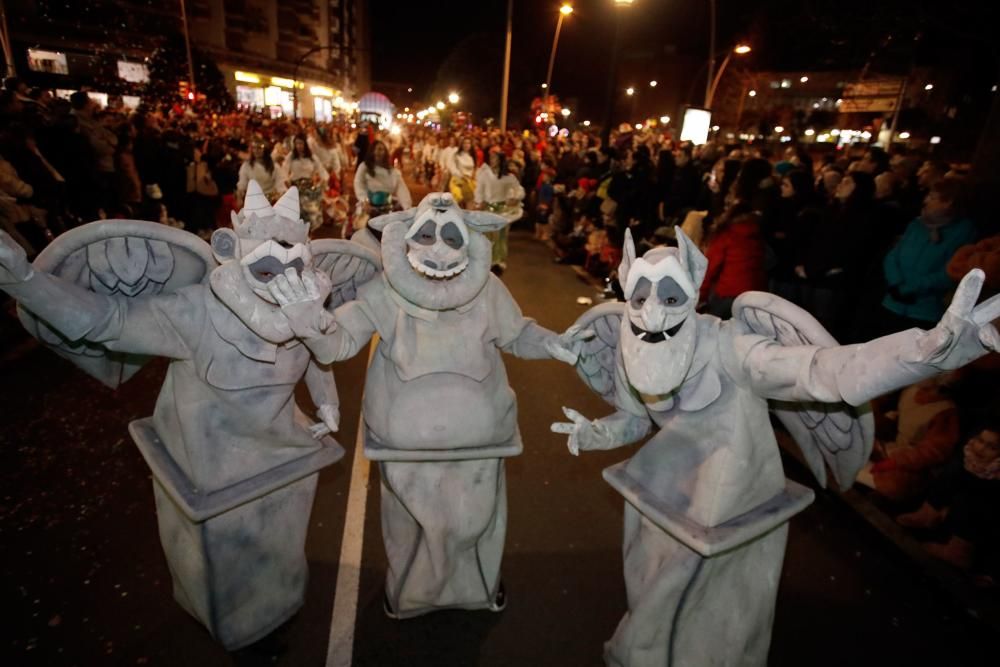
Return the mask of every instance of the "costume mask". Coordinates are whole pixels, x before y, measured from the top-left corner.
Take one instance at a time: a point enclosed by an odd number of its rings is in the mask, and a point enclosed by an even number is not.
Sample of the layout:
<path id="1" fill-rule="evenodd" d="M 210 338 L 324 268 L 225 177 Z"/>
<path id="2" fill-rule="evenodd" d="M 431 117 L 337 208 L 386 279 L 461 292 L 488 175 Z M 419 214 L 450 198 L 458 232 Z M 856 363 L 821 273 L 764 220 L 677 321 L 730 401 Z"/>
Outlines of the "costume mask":
<path id="1" fill-rule="evenodd" d="M 231 214 L 233 230 L 218 230 L 213 236 L 212 245 L 220 264 L 232 259 L 237 259 L 244 279 L 255 295 L 269 303 L 276 303 L 268 290 L 268 282 L 291 267 L 300 274 L 312 265 L 312 258 L 308 243 L 308 225 L 300 220 L 298 192 L 295 187 L 290 188 L 272 207 L 256 181 L 250 181 L 243 209 L 237 214 Z"/>
<path id="2" fill-rule="evenodd" d="M 694 357 L 697 329 L 695 310 L 697 305 L 699 289 L 708 261 L 678 229 L 679 248 L 657 247 L 637 259 L 631 233 L 626 231 L 623 260 L 618 270 L 627 303 L 627 317 L 622 320 L 621 342 L 625 367 L 630 384 L 642 393 L 654 396 L 666 396 L 680 387 L 687 375 Z"/>
<path id="3" fill-rule="evenodd" d="M 430 208 L 418 213 L 405 236 L 407 247 L 407 259 L 414 270 L 426 277 L 439 280 L 451 279 L 464 271 L 469 266 L 469 231 L 451 195 L 447 194 L 432 202 Z"/>
<path id="4" fill-rule="evenodd" d="M 369 221 L 369 229 L 381 234 L 381 252 L 385 278 L 396 292 L 411 303 L 425 309 L 438 311 L 456 308 L 470 302 L 486 285 L 490 276 L 491 245 L 484 233 L 501 229 L 509 223 L 504 217 L 489 212 L 464 210 L 459 207 L 450 193 L 430 193 L 414 208 L 377 217 Z"/>

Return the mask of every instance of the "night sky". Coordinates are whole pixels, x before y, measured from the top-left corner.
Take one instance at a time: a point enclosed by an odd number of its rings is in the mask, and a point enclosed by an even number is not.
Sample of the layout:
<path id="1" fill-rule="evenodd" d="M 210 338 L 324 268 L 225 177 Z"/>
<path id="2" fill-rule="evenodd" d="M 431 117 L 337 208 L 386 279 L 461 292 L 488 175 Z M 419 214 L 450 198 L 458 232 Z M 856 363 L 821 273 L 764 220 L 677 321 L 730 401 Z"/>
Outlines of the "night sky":
<path id="1" fill-rule="evenodd" d="M 997 81 L 997 60 L 992 33 L 1000 18 L 999 3 L 915 0 L 718 0 L 718 50 L 745 40 L 755 49 L 744 65 L 756 69 L 860 69 L 870 58 L 874 72 L 900 73 L 912 65 L 950 63 L 984 81 Z M 553 92 L 576 105 L 583 116 L 597 117 L 602 107 L 616 11 L 624 18 L 622 61 L 619 68 L 620 87 L 653 77 L 661 83 L 657 95 L 670 103 L 696 102 L 705 85 L 694 78 L 708 56 L 708 0 L 636 0 L 632 9 L 616 10 L 610 0 L 575 0 L 575 11 L 564 23 L 553 78 Z M 469 110 L 493 116 L 499 101 L 506 9 L 506 0 L 414 2 L 397 3 L 383 0 L 370 3 L 373 49 L 372 80 L 412 84 L 416 101 L 433 102 L 451 89 L 459 89 Z M 515 0 L 511 95 L 512 113 L 525 109 L 544 79 L 560 2 L 556 0 Z"/>

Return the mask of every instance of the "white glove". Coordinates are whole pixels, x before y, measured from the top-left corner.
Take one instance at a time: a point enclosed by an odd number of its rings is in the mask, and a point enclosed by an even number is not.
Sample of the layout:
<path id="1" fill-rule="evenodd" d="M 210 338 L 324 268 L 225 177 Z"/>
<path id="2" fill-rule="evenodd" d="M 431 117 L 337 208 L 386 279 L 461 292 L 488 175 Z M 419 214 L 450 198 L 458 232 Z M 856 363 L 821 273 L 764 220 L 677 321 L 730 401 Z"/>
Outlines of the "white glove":
<path id="1" fill-rule="evenodd" d="M 318 407 L 318 416 L 322 422 L 311 425 L 310 430 L 314 438 L 318 440 L 329 434 L 337 432 L 339 428 L 340 413 L 338 407 L 330 404 L 325 404 Z"/>
<path id="2" fill-rule="evenodd" d="M 332 323 L 332 316 L 324 309 L 324 304 L 331 291 L 331 285 L 328 275 L 306 268 L 300 277 L 294 268 L 287 268 L 285 273 L 274 278 L 269 284 L 268 289 L 280 307 L 293 333 L 300 339 L 316 338 L 325 334 L 327 329 Z"/>
<path id="3" fill-rule="evenodd" d="M 594 337 L 595 333 L 591 330 L 582 328 L 577 325 L 573 325 L 562 334 L 556 337 L 550 337 L 545 340 L 544 347 L 552 358 L 571 365 L 576 365 L 580 353 L 584 342 Z"/>
<path id="4" fill-rule="evenodd" d="M 0 231 L 0 284 L 11 284 L 24 282 L 30 279 L 34 273 L 23 248 L 6 232 Z"/>
<path id="5" fill-rule="evenodd" d="M 991 322 L 1000 316 L 1000 294 L 976 305 L 986 275 L 979 269 L 973 269 L 961 281 L 956 291 L 951 304 L 939 323 L 935 328 L 923 333 L 917 341 L 917 346 L 922 354 L 922 361 L 942 371 L 958 369 L 983 355 L 985 350 L 1000 351 L 1000 335 Z"/>
<path id="6" fill-rule="evenodd" d="M 563 413 L 572 421 L 554 423 L 550 426 L 551 432 L 569 435 L 567 446 L 571 454 L 575 456 L 582 450 L 609 449 L 614 446 L 614 440 L 609 428 L 599 420 L 589 420 L 580 413 L 567 407 L 563 407 Z"/>

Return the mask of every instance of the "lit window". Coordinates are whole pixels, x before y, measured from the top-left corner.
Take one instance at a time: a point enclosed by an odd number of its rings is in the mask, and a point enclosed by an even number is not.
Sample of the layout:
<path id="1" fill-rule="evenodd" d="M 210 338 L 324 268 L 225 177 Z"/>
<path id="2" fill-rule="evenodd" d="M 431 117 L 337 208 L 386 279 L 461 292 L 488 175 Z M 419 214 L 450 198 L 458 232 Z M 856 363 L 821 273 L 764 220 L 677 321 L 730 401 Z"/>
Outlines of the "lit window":
<path id="1" fill-rule="evenodd" d="M 123 80 L 134 83 L 145 83 L 149 82 L 149 73 L 148 68 L 145 64 L 123 61 L 117 61 L 118 76 Z"/>
<path id="2" fill-rule="evenodd" d="M 34 71 L 58 74 L 68 74 L 68 67 L 65 53 L 33 49 L 28 49 L 28 60 L 29 68 Z"/>

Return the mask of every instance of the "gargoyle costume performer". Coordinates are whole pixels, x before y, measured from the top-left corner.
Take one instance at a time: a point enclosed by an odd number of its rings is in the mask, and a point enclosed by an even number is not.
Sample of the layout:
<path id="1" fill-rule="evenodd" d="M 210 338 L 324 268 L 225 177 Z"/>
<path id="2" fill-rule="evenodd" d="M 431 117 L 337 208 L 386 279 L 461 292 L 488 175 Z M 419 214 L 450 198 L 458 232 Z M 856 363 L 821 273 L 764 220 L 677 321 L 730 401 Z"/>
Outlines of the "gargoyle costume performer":
<path id="1" fill-rule="evenodd" d="M 367 375 L 363 410 L 366 430 L 365 455 L 380 463 L 382 530 L 389 563 L 386 586 L 386 612 L 393 617 L 408 617 L 447 608 L 500 610 L 504 605 L 500 569 L 506 525 L 504 458 L 522 452 L 514 394 L 509 386 L 500 350 L 528 359 L 558 358 L 571 364 L 574 360 L 572 333 L 562 338 L 524 317 L 504 285 L 490 273 L 491 247 L 484 234 L 509 223 L 498 214 L 460 210 L 450 193 L 428 194 L 418 207 L 370 220 L 369 225 L 381 232 L 381 255 L 385 273 L 358 288 L 358 299 L 336 309 L 332 318 L 320 307 L 322 300 L 307 280 L 277 278 L 273 289 L 294 330 L 322 363 L 352 357 L 377 333 L 380 339 Z"/>
<path id="2" fill-rule="evenodd" d="M 572 423 L 553 424 L 553 431 L 568 434 L 570 451 L 614 448 L 638 441 L 654 426 L 660 430 L 631 458 L 604 471 L 604 478 L 625 497 L 624 568 L 629 609 L 604 651 L 607 665 L 635 667 L 673 665 L 765 665 L 789 519 L 812 501 L 813 492 L 784 478 L 775 437 L 768 417 L 769 405 L 791 432 L 820 483 L 825 483 L 825 460 L 841 488 L 849 487 L 871 452 L 873 427 L 867 400 L 940 372 L 959 367 L 999 346 L 1000 337 L 990 322 L 1000 314 L 1000 297 L 974 307 L 983 281 L 982 271 L 972 271 L 962 280 L 948 313 L 934 330 L 909 330 L 861 345 L 839 346 L 808 313 L 773 295 L 750 291 L 737 299 L 731 321 L 696 314 L 695 305 L 708 262 L 682 232 L 678 232 L 679 248 L 654 248 L 638 259 L 628 234 L 619 274 L 628 303 L 598 305 L 576 323 L 597 333 L 579 354 L 578 371 L 587 384 L 616 408 L 615 414 L 592 422 L 573 410 L 564 409 Z"/>
<path id="3" fill-rule="evenodd" d="M 304 544 L 319 469 L 339 459 L 344 452 L 328 434 L 337 429 L 338 402 L 329 368 L 319 365 L 293 333 L 267 286 L 286 270 L 309 277 L 336 304 L 354 296 L 354 280 L 374 275 L 379 263 L 370 252 L 346 241 L 308 241 L 308 226 L 300 220 L 297 193 L 293 187 L 272 207 L 252 180 L 243 210 L 233 220 L 233 228 L 215 231 L 211 247 L 193 234 L 151 222 L 116 220 L 91 223 L 60 236 L 31 265 L 10 238 L 0 233 L 0 286 L 18 300 L 27 330 L 112 389 L 132 376 L 150 355 L 172 358 L 152 418 L 132 422 L 130 431 L 152 471 L 160 534 L 179 603 L 206 626 L 225 647 L 233 649 L 256 640 L 287 620 L 302 605 L 307 574 Z M 323 423 L 310 427 L 296 417 L 293 389 L 304 376 Z"/>

